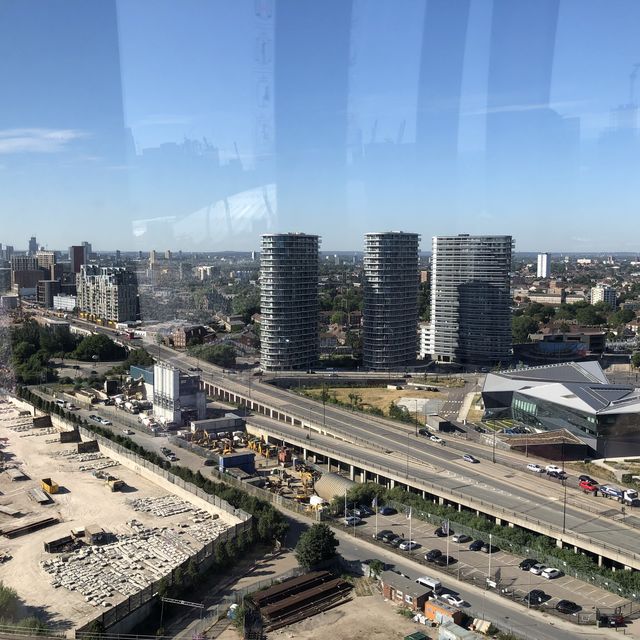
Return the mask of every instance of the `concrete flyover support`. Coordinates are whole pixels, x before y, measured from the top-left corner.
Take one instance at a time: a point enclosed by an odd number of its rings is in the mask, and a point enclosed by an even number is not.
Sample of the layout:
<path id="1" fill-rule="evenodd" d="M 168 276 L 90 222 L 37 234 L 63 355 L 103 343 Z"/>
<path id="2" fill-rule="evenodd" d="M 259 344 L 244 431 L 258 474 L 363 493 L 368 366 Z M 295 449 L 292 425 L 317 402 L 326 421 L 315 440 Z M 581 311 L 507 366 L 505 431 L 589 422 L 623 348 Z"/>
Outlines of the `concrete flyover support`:
<path id="1" fill-rule="evenodd" d="M 327 471 L 330 472 L 331 472 L 332 468 L 332 463 L 331 458 L 327 457 Z"/>
<path id="2" fill-rule="evenodd" d="M 349 470 L 350 474 L 349 476 L 351 481 L 355 481 L 355 467 L 354 465 L 350 465 Z"/>
<path id="3" fill-rule="evenodd" d="M 598 566 L 601 567 L 602 567 L 603 563 L 603 557 L 600 555 L 598 555 Z"/>

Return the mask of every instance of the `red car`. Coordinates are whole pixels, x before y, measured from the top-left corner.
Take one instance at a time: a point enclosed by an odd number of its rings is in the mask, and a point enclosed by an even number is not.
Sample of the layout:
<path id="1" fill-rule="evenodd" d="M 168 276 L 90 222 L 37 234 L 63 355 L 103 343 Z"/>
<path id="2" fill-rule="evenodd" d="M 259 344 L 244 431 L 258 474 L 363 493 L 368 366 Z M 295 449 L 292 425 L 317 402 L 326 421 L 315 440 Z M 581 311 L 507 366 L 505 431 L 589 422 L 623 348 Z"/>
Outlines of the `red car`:
<path id="1" fill-rule="evenodd" d="M 585 492 L 595 493 L 598 489 L 598 485 L 592 481 L 584 480 L 579 482 L 579 487 Z"/>

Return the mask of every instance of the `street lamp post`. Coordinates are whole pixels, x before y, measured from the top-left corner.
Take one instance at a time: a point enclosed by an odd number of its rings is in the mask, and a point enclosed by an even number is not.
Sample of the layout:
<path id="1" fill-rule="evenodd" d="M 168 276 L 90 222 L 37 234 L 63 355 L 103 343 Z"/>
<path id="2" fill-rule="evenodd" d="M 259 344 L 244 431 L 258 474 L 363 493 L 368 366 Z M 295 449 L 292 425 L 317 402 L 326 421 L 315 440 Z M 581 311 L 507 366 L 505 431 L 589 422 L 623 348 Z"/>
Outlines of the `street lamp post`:
<path id="1" fill-rule="evenodd" d="M 415 436 L 418 437 L 418 399 L 415 399 L 416 408 L 415 411 Z"/>
<path id="2" fill-rule="evenodd" d="M 489 537 L 489 561 L 488 570 L 487 587 L 490 585 L 488 584 L 491 579 L 491 569 L 492 547 L 492 535 L 490 532 Z"/>

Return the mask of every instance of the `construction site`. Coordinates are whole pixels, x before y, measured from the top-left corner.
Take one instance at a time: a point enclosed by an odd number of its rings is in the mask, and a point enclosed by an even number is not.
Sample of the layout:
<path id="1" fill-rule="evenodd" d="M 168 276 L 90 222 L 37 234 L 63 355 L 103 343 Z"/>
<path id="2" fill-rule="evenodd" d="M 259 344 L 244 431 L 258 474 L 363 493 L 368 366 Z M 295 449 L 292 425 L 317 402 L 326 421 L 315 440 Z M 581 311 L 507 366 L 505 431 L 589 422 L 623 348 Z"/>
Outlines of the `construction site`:
<path id="1" fill-rule="evenodd" d="M 160 482 L 151 481 L 152 474 L 140 475 L 99 449 L 96 442 L 69 442 L 69 432 L 63 432 L 34 417 L 8 399 L 0 398 L 0 450 L 2 461 L 0 479 L 0 579 L 6 586 L 14 588 L 27 610 L 44 619 L 52 629 L 63 630 L 79 627 L 170 574 L 172 570 L 188 561 L 239 522 L 238 518 L 198 498 L 189 499 L 184 491 L 178 496 Z"/>

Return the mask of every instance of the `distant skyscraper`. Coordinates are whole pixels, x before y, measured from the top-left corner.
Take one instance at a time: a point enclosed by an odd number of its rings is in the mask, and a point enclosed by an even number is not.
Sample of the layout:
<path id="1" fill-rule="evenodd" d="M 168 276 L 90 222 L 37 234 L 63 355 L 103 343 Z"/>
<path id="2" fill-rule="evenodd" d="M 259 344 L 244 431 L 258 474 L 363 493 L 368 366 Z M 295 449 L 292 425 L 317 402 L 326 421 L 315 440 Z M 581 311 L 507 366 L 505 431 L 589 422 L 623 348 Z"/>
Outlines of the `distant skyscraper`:
<path id="1" fill-rule="evenodd" d="M 85 250 L 83 246 L 79 245 L 74 245 L 69 247 L 69 260 L 71 265 L 71 269 L 72 273 L 79 273 L 82 265 L 86 263 L 85 258 Z"/>
<path id="2" fill-rule="evenodd" d="M 165 250 L 165 259 L 167 260 L 171 260 L 172 258 L 172 254 L 171 250 L 167 250 L 169 249 Z"/>
<path id="3" fill-rule="evenodd" d="M 35 255 L 38 250 L 38 244 L 35 236 L 32 236 L 29 241 L 28 247 L 28 251 L 29 255 Z"/>
<path id="4" fill-rule="evenodd" d="M 91 243 L 84 241 L 83 240 L 82 245 L 84 249 L 84 264 L 88 264 L 91 256 L 93 252 Z"/>
<path id="5" fill-rule="evenodd" d="M 266 370 L 306 370 L 316 366 L 319 351 L 318 310 L 318 283 L 319 261 L 318 255 L 319 237 L 300 233 L 268 234 L 262 236 L 260 279 L 261 303 L 261 366 Z"/>
<path id="6" fill-rule="evenodd" d="M 419 234 L 395 232 L 369 233 L 365 236 L 364 271 L 364 301 L 363 364 L 369 370 L 397 370 L 415 363 L 418 347 L 417 331 L 418 315 L 418 254 Z"/>
<path id="7" fill-rule="evenodd" d="M 431 297 L 431 326 L 430 339 L 433 359 L 442 362 L 467 363 L 477 364 L 508 361 L 511 354 L 510 274 L 513 242 L 511 236 L 479 236 L 460 235 L 433 238 Z"/>
<path id="8" fill-rule="evenodd" d="M 548 264 L 549 254 L 547 253 L 540 253 L 537 257 L 537 270 L 536 274 L 538 278 L 542 278 L 545 279 L 549 277 L 549 268 Z"/>
<path id="9" fill-rule="evenodd" d="M 605 302 L 611 309 L 615 309 L 617 305 L 617 296 L 615 288 L 605 284 L 599 284 L 592 288 L 591 287 L 590 298 L 591 304 L 595 304 L 599 302 Z"/>

